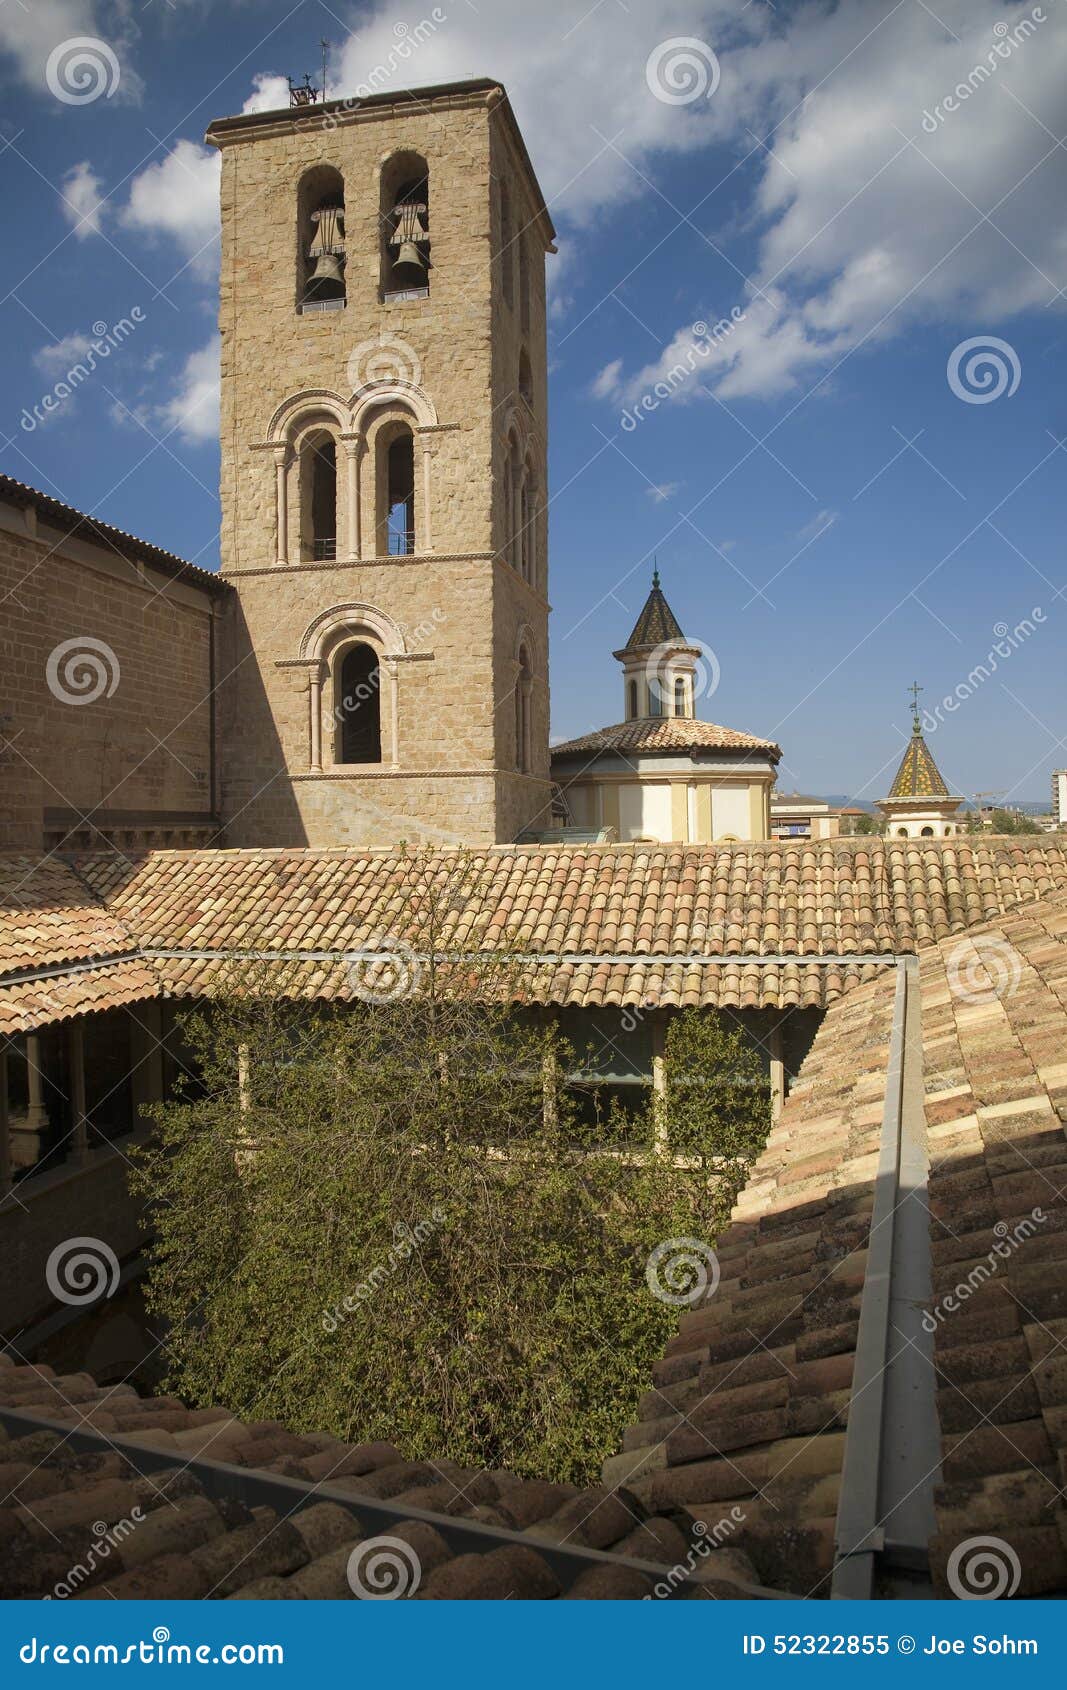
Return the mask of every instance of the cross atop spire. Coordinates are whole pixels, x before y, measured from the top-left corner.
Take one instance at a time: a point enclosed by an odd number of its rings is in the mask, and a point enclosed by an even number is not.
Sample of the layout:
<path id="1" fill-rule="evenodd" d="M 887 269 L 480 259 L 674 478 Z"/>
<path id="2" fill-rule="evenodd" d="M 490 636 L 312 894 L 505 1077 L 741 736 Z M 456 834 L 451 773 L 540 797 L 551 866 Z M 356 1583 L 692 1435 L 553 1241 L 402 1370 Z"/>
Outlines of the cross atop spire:
<path id="1" fill-rule="evenodd" d="M 912 696 L 913 732 L 918 735 L 921 731 L 921 726 L 918 701 L 919 695 L 924 689 L 918 682 L 913 682 L 908 690 Z"/>

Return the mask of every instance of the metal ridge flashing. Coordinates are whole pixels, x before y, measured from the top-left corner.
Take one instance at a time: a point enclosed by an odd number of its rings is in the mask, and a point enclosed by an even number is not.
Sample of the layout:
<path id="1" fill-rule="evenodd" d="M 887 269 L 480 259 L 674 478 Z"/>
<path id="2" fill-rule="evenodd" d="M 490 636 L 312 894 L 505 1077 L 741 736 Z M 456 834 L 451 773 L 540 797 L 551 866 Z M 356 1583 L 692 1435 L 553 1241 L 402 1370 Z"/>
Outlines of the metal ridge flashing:
<path id="1" fill-rule="evenodd" d="M 456 1555 L 518 1545 L 534 1551 L 550 1565 L 566 1591 L 582 1572 L 601 1566 L 624 1566 L 661 1583 L 678 1570 L 662 1564 L 575 1545 L 545 1541 L 536 1536 L 536 1529 L 517 1531 L 376 1498 L 356 1496 L 331 1485 L 328 1480 L 312 1482 L 198 1456 L 188 1458 L 139 1442 L 135 1435 L 104 1434 L 84 1425 L 75 1427 L 15 1408 L 0 1406 L 0 1424 L 13 1438 L 44 1431 L 54 1433 L 76 1453 L 95 1453 L 108 1450 L 122 1454 L 141 1475 L 177 1468 L 194 1475 L 209 1498 L 273 1507 L 283 1520 L 304 1507 L 323 1501 L 333 1502 L 350 1513 L 356 1526 L 375 1536 L 410 1520 L 436 1528 Z M 786 1593 L 756 1585 L 738 1583 L 738 1598 L 786 1599 Z M 691 1596 L 703 1581 L 688 1576 L 672 1580 L 668 1599 Z"/>
<path id="2" fill-rule="evenodd" d="M 863 1287 L 835 1535 L 835 1564 L 830 1595 L 836 1599 L 864 1600 L 875 1596 L 875 1572 L 899 1575 L 899 1594 L 920 1595 L 928 1579 L 927 1545 L 936 1527 L 932 1493 L 940 1475 L 939 1438 L 931 1338 L 922 1327 L 922 1309 L 930 1294 L 930 1240 L 927 1195 L 928 1166 L 922 1100 L 922 1058 L 918 965 L 907 957 L 898 964 L 880 1150 L 868 1240 L 868 1264 Z"/>

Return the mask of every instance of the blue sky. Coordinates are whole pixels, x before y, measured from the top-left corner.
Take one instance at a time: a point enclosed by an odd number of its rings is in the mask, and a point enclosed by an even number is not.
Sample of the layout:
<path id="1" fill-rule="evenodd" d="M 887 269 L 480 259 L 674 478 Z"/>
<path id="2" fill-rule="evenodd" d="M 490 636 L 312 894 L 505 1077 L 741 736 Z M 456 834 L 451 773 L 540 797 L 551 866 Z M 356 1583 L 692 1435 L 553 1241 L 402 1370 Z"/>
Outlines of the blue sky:
<path id="1" fill-rule="evenodd" d="M 2 299 L 2 469 L 211 568 L 218 564 L 215 392 L 216 163 L 200 142 L 211 118 L 278 101 L 281 76 L 317 70 L 319 37 L 332 39 L 333 92 L 350 92 L 376 67 L 399 86 L 470 74 L 498 75 L 509 88 L 561 235 L 551 269 L 551 553 L 553 733 L 561 738 L 619 719 L 622 690 L 611 652 L 625 637 L 648 588 L 653 554 L 684 630 L 715 652 L 720 680 L 699 714 L 778 739 L 785 751 L 781 786 L 874 799 L 886 791 L 908 727 L 906 688 L 917 676 L 927 708 L 953 694 L 929 740 L 953 790 L 1045 799 L 1052 768 L 1067 765 L 1064 673 L 1067 296 L 1067 7 L 974 0 L 850 0 L 845 7 L 685 0 L 666 3 L 463 0 L 378 6 L 238 0 L 1 0 L 0 180 L 8 213 Z M 41 401 L 94 335 L 126 318 L 135 325 L 74 395 L 42 419 Z M 993 338 L 989 361 L 949 377 L 957 347 Z M 83 83 L 64 43 L 102 41 Z M 671 367 L 688 371 L 641 410 Z M 716 340 L 693 326 L 731 323 Z"/>

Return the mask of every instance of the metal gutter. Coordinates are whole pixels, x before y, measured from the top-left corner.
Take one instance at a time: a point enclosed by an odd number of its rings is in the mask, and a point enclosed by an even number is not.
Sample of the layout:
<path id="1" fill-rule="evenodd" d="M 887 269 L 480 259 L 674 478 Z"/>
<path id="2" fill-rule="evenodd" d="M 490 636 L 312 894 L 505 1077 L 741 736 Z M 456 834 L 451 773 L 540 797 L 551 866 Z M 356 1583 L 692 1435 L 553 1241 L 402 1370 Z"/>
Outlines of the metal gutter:
<path id="1" fill-rule="evenodd" d="M 114 953 L 106 953 L 98 956 L 42 965 L 37 967 L 15 971 L 0 976 L 0 992 L 9 987 L 88 972 L 122 963 L 143 961 L 148 953 L 138 949 Z"/>
<path id="2" fill-rule="evenodd" d="M 430 953 L 404 950 L 409 961 L 427 963 L 490 961 L 543 965 L 712 966 L 739 965 L 752 966 L 894 966 L 903 959 L 896 953 L 819 954 L 687 953 L 617 953 L 573 952 L 543 953 L 461 950 Z M 351 963 L 358 961 L 380 962 L 391 954 L 388 947 L 350 949 L 300 949 L 174 948 L 146 946 L 140 954 L 149 959 L 298 961 Z"/>
<path id="3" fill-rule="evenodd" d="M 515 1544 L 535 1551 L 550 1565 L 566 1591 L 582 1573 L 601 1566 L 624 1566 L 661 1583 L 678 1570 L 660 1564 L 573 1545 L 541 1541 L 534 1530 L 519 1532 L 394 1502 L 356 1496 L 326 1481 L 311 1483 L 261 1470 L 154 1449 L 132 1437 L 97 1432 L 86 1427 L 74 1428 L 47 1418 L 0 1405 L 0 1425 L 14 1438 L 44 1431 L 55 1433 L 76 1453 L 118 1452 L 141 1474 L 178 1469 L 193 1474 L 211 1500 L 238 1500 L 250 1506 L 271 1506 L 282 1518 L 325 1500 L 343 1507 L 367 1536 L 390 1532 L 403 1522 L 416 1521 L 433 1526 L 456 1554 L 481 1553 Z M 738 1584 L 738 1597 L 788 1600 L 787 1594 L 754 1584 Z M 671 1583 L 669 1597 L 689 1598 L 703 1582 L 688 1575 Z M 705 1563 L 710 1570 L 713 1556 Z"/>
<path id="4" fill-rule="evenodd" d="M 940 1476 L 932 1337 L 922 1327 L 922 1310 L 930 1296 L 930 1232 L 926 1194 L 928 1171 L 923 1111 L 921 1029 L 917 962 L 903 958 L 898 965 L 880 1151 L 868 1245 L 868 1263 L 863 1289 L 835 1537 L 836 1558 L 831 1597 L 858 1600 L 874 1597 L 876 1577 L 898 1582 L 900 1594 L 921 1595 L 928 1586 L 927 1545 L 936 1527 L 932 1495 Z"/>

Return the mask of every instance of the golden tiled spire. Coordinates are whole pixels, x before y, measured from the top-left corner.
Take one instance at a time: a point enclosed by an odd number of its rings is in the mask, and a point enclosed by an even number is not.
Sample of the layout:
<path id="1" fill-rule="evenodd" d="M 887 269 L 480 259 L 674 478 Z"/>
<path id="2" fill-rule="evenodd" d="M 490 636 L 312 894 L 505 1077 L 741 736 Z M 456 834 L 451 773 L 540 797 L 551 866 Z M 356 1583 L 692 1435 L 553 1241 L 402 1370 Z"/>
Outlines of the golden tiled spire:
<path id="1" fill-rule="evenodd" d="M 889 793 L 889 799 L 932 798 L 949 798 L 948 789 L 924 740 L 918 708 L 918 695 L 923 689 L 917 682 L 911 686 L 913 721 L 912 735 Z"/>

